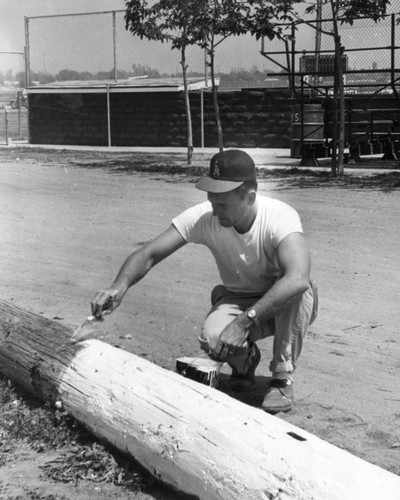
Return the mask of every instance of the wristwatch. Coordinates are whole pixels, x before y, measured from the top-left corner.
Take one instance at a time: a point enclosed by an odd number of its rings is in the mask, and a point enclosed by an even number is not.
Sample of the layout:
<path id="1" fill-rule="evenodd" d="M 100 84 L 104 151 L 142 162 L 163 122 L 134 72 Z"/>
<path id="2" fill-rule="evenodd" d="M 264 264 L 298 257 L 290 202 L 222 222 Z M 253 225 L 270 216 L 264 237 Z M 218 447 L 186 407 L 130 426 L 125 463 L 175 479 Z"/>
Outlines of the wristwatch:
<path id="1" fill-rule="evenodd" d="M 248 318 L 257 326 L 260 326 L 260 321 L 258 320 L 256 310 L 251 308 L 252 309 L 248 309 L 246 313 Z"/>

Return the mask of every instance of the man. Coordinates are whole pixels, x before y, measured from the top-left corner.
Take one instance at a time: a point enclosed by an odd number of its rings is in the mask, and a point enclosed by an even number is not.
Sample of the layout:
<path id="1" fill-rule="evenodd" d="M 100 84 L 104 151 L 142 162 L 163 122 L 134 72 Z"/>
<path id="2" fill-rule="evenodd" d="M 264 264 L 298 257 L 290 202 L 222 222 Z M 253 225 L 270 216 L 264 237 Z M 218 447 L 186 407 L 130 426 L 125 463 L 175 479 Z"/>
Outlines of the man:
<path id="1" fill-rule="evenodd" d="M 214 255 L 222 282 L 213 289 L 211 297 L 212 307 L 205 321 L 200 340 L 201 347 L 214 359 L 226 361 L 231 367 L 230 387 L 237 391 L 251 390 L 255 383 L 255 371 L 261 357 L 256 341 L 274 335 L 272 360 L 269 366 L 273 376 L 261 408 L 270 413 L 291 410 L 294 400 L 293 375 L 307 329 L 317 315 L 317 290 L 310 278 L 310 260 L 298 213 L 285 203 L 257 194 L 256 167 L 249 155 L 239 150 L 227 150 L 212 156 L 208 176 L 197 182 L 196 187 L 208 193 L 208 201 L 189 208 L 173 220 L 169 228 L 143 247 L 128 257 L 110 288 L 98 292 L 92 302 L 92 311 L 96 318 L 117 308 L 128 289 L 144 277 L 153 266 L 189 242 L 206 245 Z"/>

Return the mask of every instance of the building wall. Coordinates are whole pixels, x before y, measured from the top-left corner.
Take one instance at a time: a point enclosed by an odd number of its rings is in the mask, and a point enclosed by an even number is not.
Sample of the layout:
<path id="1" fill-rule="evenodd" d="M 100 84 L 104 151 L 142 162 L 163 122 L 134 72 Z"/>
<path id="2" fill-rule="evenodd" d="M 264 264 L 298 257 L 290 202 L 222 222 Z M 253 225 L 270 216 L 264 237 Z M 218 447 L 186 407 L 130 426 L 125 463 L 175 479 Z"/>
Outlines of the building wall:
<path id="1" fill-rule="evenodd" d="M 185 105 L 183 93 L 171 92 L 160 92 L 144 93 L 110 93 L 111 142 L 113 146 L 187 146 L 187 129 Z M 31 144 L 108 145 L 107 112 L 107 101 L 106 94 L 96 93 L 45 93 L 29 95 L 29 118 L 30 140 Z M 290 123 L 292 107 L 288 100 L 289 95 L 286 91 L 266 90 L 246 90 L 218 93 L 225 147 L 273 147 L 286 148 L 290 147 Z M 217 137 L 211 91 L 204 91 L 204 138 L 206 147 L 217 147 Z M 192 92 L 190 96 L 191 102 L 194 146 L 198 148 L 201 144 L 201 99 L 200 92 Z"/>

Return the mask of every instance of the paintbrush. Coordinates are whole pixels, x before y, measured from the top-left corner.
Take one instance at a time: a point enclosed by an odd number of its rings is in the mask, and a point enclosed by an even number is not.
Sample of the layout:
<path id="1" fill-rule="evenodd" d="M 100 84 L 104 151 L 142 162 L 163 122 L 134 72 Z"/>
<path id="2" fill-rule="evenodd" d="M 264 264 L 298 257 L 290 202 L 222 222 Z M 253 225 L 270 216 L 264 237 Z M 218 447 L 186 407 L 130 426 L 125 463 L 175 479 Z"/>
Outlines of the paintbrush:
<path id="1" fill-rule="evenodd" d="M 74 344 L 91 338 L 95 338 L 102 333 L 98 325 L 105 319 L 102 317 L 98 317 L 91 315 L 85 319 L 82 323 L 74 332 L 70 340 L 71 343 Z M 112 311 L 103 311 L 103 316 L 108 314 Z"/>

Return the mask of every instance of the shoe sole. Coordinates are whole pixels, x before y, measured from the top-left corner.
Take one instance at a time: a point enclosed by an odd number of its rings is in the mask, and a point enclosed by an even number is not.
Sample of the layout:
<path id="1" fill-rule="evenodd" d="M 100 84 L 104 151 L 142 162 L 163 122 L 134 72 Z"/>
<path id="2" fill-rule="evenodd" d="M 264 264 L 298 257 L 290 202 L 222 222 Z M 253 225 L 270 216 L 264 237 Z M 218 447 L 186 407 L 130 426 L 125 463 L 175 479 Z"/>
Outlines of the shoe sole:
<path id="1" fill-rule="evenodd" d="M 292 410 L 293 408 L 293 404 L 284 407 L 271 409 L 267 407 L 261 406 L 261 409 L 267 413 L 274 415 L 283 412 L 281 413 L 286 413 Z"/>
<path id="2" fill-rule="evenodd" d="M 263 404 L 261 405 L 261 409 L 266 412 L 271 414 L 275 414 L 281 412 L 285 413 L 291 411 L 293 407 L 294 403 L 293 397 L 291 398 L 288 397 L 283 394 L 279 391 L 281 394 L 281 398 L 282 404 L 280 405 L 268 406 L 268 403 Z M 286 401 L 286 404 L 283 404 L 284 401 Z M 266 397 L 266 399 L 269 393 L 269 391 Z"/>

